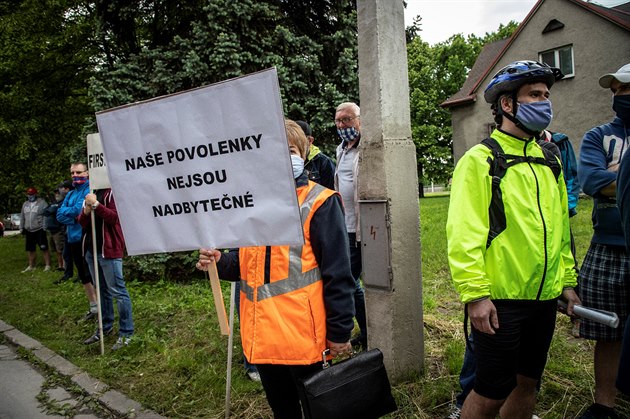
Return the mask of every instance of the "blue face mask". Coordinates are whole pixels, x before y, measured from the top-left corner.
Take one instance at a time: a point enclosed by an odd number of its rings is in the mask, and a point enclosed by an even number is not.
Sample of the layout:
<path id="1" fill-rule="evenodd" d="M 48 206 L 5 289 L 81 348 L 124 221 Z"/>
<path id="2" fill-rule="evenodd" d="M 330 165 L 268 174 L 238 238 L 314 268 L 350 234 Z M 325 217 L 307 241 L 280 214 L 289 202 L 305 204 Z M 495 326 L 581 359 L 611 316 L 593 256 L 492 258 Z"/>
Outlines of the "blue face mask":
<path id="1" fill-rule="evenodd" d="M 537 133 L 547 128 L 551 123 L 553 116 L 552 106 L 550 100 L 545 100 L 543 101 L 539 101 L 528 103 L 519 103 L 516 113 L 515 118 L 522 123 L 525 127 L 533 132 Z"/>
<path id="2" fill-rule="evenodd" d="M 294 179 L 299 177 L 302 173 L 304 170 L 304 161 L 301 157 L 292 154 L 291 157 L 292 167 L 293 171 Z"/>
<path id="3" fill-rule="evenodd" d="M 353 127 L 348 127 L 350 128 L 337 129 L 337 132 L 339 136 L 343 141 L 347 143 L 352 141 L 356 139 L 360 136 L 360 133 Z"/>
<path id="4" fill-rule="evenodd" d="M 626 124 L 626 127 L 630 125 L 630 95 L 622 95 L 618 96 L 613 96 L 613 109 L 618 117 Z"/>

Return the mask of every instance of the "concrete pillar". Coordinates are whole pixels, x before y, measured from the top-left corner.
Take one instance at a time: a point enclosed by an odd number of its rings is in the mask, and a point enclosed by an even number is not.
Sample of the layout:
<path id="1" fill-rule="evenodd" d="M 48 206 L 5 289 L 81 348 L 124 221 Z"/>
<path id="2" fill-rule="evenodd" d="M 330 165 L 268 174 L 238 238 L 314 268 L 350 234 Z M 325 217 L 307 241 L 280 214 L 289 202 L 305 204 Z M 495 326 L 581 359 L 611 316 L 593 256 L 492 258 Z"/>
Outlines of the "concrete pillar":
<path id="1" fill-rule="evenodd" d="M 419 209 L 416 151 L 411 137 L 407 61 L 402 1 L 382 0 L 358 0 L 359 81 L 361 116 L 361 155 L 359 163 L 359 197 L 360 201 L 364 277 L 368 323 L 368 347 L 378 347 L 384 354 L 389 377 L 395 382 L 422 370 L 424 357 Z"/>

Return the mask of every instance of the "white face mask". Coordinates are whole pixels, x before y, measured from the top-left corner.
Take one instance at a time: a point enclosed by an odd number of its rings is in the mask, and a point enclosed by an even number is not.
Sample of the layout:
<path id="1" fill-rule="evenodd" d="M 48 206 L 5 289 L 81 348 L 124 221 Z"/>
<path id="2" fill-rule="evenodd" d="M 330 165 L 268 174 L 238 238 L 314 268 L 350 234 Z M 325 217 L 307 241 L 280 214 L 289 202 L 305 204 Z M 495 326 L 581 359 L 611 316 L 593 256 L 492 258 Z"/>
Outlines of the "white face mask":
<path id="1" fill-rule="evenodd" d="M 294 178 L 296 178 L 300 176 L 304 170 L 304 161 L 301 157 L 292 154 L 291 157 L 292 166 Z"/>

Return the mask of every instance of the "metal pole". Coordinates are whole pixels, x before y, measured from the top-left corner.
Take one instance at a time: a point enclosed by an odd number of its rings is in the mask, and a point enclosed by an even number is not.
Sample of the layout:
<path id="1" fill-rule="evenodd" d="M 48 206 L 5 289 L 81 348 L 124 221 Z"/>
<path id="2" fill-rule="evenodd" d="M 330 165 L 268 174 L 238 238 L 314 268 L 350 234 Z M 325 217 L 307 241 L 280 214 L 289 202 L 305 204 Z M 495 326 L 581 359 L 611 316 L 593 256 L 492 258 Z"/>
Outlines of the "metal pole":
<path id="1" fill-rule="evenodd" d="M 226 419 L 230 417 L 231 389 L 232 366 L 233 350 L 234 313 L 236 282 L 232 282 L 231 285 L 229 319 L 229 326 L 227 358 L 226 388 L 225 413 L 225 417 Z"/>

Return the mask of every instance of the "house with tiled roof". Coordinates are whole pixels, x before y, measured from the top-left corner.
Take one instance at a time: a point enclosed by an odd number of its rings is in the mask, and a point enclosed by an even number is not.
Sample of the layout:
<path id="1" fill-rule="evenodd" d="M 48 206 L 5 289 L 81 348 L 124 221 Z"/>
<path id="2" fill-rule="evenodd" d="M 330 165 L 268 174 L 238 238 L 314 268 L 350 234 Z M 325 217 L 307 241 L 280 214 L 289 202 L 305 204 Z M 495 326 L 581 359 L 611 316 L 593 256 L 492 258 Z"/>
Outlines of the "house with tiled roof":
<path id="1" fill-rule="evenodd" d="M 594 126 L 610 121 L 614 115 L 611 106 L 611 93 L 598 86 L 598 78 L 605 73 L 613 72 L 630 61 L 630 2 L 609 8 L 580 0 L 539 0 L 510 38 L 488 44 L 482 50 L 461 89 L 440 105 L 451 110 L 453 133 L 453 151 L 455 162 L 471 147 L 489 135 L 495 126 L 489 105 L 483 100 L 484 89 L 497 71 L 511 62 L 524 59 L 545 62 L 562 70 L 566 77 L 556 83 L 551 90 L 554 118 L 549 130 L 563 132 L 569 136 L 577 153 L 584 133 Z"/>

